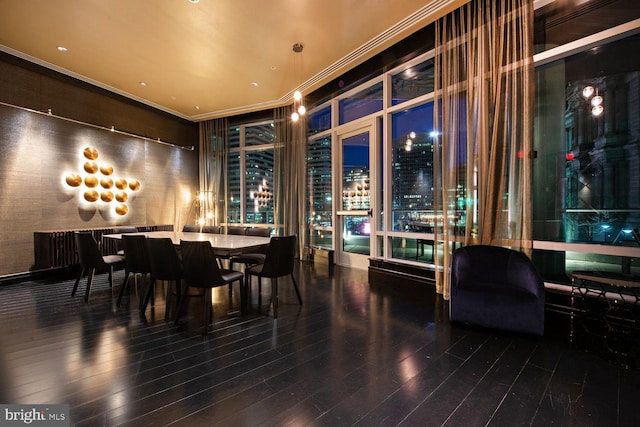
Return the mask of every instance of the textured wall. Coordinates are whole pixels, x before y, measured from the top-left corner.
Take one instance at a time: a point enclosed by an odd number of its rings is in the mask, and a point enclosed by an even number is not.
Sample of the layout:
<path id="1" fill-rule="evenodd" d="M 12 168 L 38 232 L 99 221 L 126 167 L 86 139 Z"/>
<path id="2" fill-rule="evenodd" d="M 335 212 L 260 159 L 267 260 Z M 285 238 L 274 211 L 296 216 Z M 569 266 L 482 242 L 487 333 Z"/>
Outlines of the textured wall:
<path id="1" fill-rule="evenodd" d="M 187 219 L 198 184 L 198 165 L 197 152 L 164 145 L 17 108 L 0 105 L 0 275 L 29 271 L 34 263 L 33 232 L 40 230 L 101 227 L 115 225 L 172 224 L 180 228 Z M 113 213 L 113 206 L 101 202 L 89 204 L 83 202 L 82 190 L 69 187 L 64 182 L 64 176 L 72 172 L 86 175 L 81 167 L 85 160 L 82 154 L 84 147 L 93 147 L 99 151 L 98 163 L 106 163 L 114 168 L 113 177 L 120 176 L 139 180 L 142 188 L 131 195 L 127 203 L 130 212 L 124 217 Z"/>

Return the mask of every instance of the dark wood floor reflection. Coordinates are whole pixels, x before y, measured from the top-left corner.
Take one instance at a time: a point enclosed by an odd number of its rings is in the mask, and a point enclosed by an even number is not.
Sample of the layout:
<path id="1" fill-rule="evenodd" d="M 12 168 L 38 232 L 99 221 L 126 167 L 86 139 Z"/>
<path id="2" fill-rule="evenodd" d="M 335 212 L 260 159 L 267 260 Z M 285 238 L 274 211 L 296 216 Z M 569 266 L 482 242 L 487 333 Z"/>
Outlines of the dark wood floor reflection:
<path id="1" fill-rule="evenodd" d="M 215 327 L 207 338 L 198 334 L 198 317 L 186 318 L 180 328 L 164 321 L 164 304 L 160 299 L 144 318 L 138 314 L 136 286 L 120 308 L 115 307 L 118 288 L 109 289 L 106 275 L 98 275 L 90 303 L 84 305 L 82 296 L 70 297 L 73 280 L 37 281 L 0 286 L 0 401 L 4 403 L 69 403 L 74 426 L 122 425 L 151 426 L 167 425 L 216 426 L 292 425 L 345 426 L 350 425 L 489 426 L 637 426 L 640 385 L 638 370 L 624 370 L 567 343 L 566 320 L 548 315 L 547 337 L 540 339 L 477 329 L 448 323 L 445 304 L 427 284 L 424 292 L 406 293 L 407 286 L 371 286 L 366 272 L 336 267 L 331 274 L 325 268 L 302 263 L 296 268 L 304 304 L 301 308 L 288 282 L 282 281 L 282 303 L 278 319 L 258 314 L 255 292 L 252 301 L 253 313 L 244 317 L 229 312 L 226 287 L 214 292 Z M 115 274 L 116 284 L 122 280 L 123 271 Z M 197 312 L 196 300 L 188 312 Z"/>

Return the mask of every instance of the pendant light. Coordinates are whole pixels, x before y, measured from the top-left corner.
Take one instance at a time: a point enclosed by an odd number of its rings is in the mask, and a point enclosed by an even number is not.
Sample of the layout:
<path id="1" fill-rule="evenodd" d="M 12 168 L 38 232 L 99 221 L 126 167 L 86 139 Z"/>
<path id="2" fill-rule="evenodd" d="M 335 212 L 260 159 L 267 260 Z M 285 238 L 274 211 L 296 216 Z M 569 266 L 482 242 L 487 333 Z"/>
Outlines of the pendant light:
<path id="1" fill-rule="evenodd" d="M 293 110 L 291 116 L 291 120 L 296 123 L 300 118 L 306 114 L 306 107 L 304 106 L 302 93 L 298 90 L 296 90 L 293 95 Z M 300 81 L 300 73 L 301 75 L 300 66 L 300 61 L 296 59 L 299 57 L 301 61 L 301 54 L 303 50 L 303 45 L 300 43 L 295 43 L 292 49 L 294 53 L 294 76 L 296 81 Z"/>

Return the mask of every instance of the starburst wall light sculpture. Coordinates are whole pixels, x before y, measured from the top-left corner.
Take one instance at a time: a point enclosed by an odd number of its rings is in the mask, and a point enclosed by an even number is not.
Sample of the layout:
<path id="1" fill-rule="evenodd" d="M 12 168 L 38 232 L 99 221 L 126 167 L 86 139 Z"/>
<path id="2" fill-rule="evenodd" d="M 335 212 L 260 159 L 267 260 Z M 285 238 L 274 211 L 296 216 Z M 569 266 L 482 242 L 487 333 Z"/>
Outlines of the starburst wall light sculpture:
<path id="1" fill-rule="evenodd" d="M 67 187 L 77 190 L 81 197 L 81 202 L 91 205 L 108 206 L 109 211 L 119 216 L 126 216 L 129 211 L 128 203 L 134 194 L 142 189 L 140 180 L 115 176 L 113 166 L 98 161 L 99 155 L 98 151 L 92 147 L 86 147 L 83 151 L 83 163 L 81 171 L 69 173 L 65 177 L 64 182 Z"/>

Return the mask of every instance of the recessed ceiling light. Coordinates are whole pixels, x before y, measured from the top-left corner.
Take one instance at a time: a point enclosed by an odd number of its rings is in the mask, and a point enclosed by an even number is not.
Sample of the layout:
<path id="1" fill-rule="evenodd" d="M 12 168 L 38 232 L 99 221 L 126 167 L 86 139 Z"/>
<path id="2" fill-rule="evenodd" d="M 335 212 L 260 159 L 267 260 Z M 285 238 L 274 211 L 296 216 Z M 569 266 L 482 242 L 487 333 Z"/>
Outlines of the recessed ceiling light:
<path id="1" fill-rule="evenodd" d="M 190 0 L 188 1 L 194 4 L 200 3 L 199 2 L 199 0 Z"/>
<path id="2" fill-rule="evenodd" d="M 61 52 L 66 52 L 69 50 L 66 47 L 62 46 L 57 46 L 57 50 Z"/>
<path id="3" fill-rule="evenodd" d="M 194 107 L 195 110 L 199 110 L 201 108 L 197 105 L 195 106 Z"/>
<path id="4" fill-rule="evenodd" d="M 256 87 L 259 85 L 257 82 L 251 82 L 251 86 Z"/>
<path id="5" fill-rule="evenodd" d="M 147 83 L 143 81 L 140 81 L 139 84 L 144 87 L 148 86 L 147 85 Z"/>
<path id="6" fill-rule="evenodd" d="M 277 70 L 277 67 L 274 65 L 273 65 L 269 68 L 273 71 Z"/>

